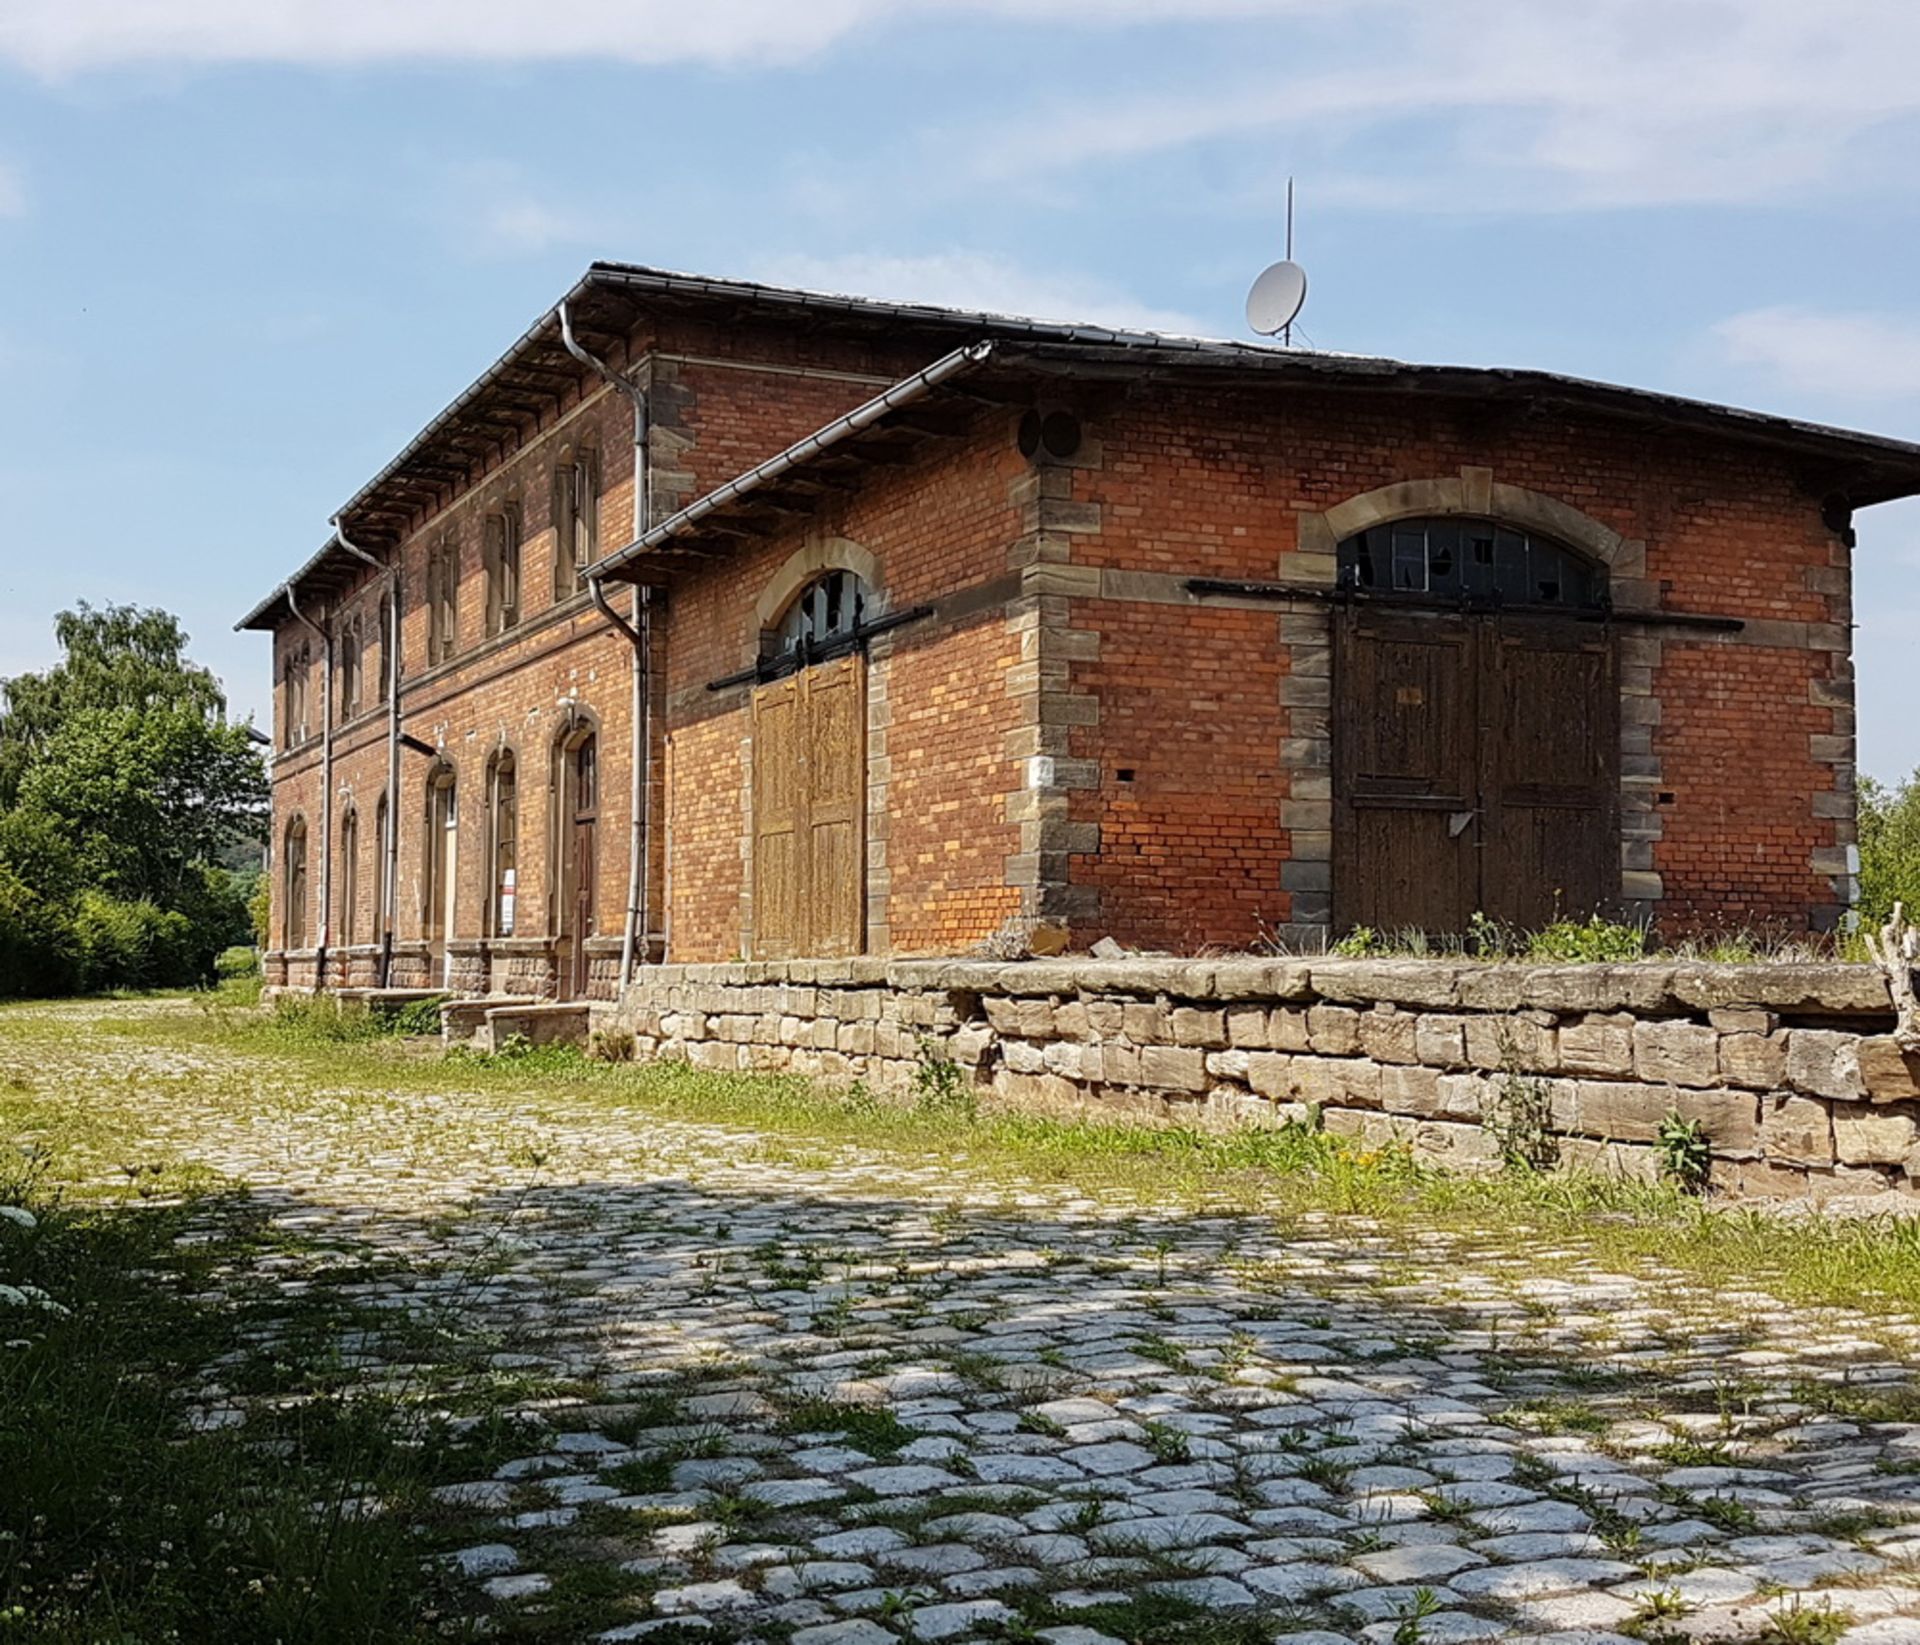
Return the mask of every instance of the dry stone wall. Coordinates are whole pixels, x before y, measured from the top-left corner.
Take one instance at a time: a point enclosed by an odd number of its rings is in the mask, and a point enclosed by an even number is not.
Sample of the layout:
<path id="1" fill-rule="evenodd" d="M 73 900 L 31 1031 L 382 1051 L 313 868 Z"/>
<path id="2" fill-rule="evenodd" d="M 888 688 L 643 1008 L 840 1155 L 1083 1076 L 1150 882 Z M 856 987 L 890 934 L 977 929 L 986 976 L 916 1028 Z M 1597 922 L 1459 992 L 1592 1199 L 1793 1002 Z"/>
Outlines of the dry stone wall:
<path id="1" fill-rule="evenodd" d="M 1697 1124 L 1711 1146 L 1713 1184 L 1736 1194 L 1828 1197 L 1910 1191 L 1920 1175 L 1920 1057 L 1902 1054 L 1890 1035 L 1894 1015 L 1883 975 L 1862 966 L 1522 965 L 1326 959 L 1189 961 L 1135 957 L 1112 961 L 829 961 L 654 967 L 597 1023 L 633 1033 L 637 1054 L 715 1069 L 781 1071 L 902 1092 L 928 1054 L 959 1063 L 983 1090 L 1015 1103 L 1094 1105 L 1165 1118 L 1233 1125 L 1309 1119 L 1368 1145 L 1403 1143 L 1427 1161 L 1478 1170 L 1498 1166 L 1502 1131 L 1532 1124 L 1565 1164 L 1638 1177 L 1657 1173 L 1659 1128 L 1670 1113 Z"/>

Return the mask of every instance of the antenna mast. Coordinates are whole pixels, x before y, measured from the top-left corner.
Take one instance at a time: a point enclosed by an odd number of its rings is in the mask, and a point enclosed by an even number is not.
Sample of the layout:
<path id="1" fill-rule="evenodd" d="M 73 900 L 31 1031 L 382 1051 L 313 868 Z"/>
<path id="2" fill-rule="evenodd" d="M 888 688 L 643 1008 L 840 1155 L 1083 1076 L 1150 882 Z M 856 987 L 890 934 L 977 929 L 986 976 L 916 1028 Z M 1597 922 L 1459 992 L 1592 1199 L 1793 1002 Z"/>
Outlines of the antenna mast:
<path id="1" fill-rule="evenodd" d="M 1290 175 L 1287 182 L 1285 236 L 1285 258 L 1290 264 L 1294 259 L 1294 177 Z M 1290 317 L 1283 328 L 1283 346 L 1290 347 L 1292 318 Z"/>

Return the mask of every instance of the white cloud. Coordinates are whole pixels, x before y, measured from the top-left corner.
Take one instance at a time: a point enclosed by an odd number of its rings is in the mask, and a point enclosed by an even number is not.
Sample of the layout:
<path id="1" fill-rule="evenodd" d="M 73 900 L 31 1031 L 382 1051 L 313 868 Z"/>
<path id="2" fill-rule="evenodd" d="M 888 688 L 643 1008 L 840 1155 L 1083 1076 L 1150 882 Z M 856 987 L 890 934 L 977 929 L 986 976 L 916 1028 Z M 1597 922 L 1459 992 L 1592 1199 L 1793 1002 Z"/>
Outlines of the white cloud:
<path id="1" fill-rule="evenodd" d="M 1075 274 L 1032 271 L 998 255 L 956 250 L 927 255 L 852 254 L 826 258 L 804 255 L 761 259 L 752 271 L 752 277 L 811 290 L 980 310 L 1011 315 L 1194 334 L 1205 328 L 1189 314 L 1145 304 L 1103 282 Z"/>
<path id="2" fill-rule="evenodd" d="M 1920 317 L 1823 311 L 1789 304 L 1750 310 L 1724 320 L 1713 328 L 1713 336 L 1728 362 L 1755 371 L 1777 385 L 1807 393 L 1865 400 L 1920 399 Z"/>
<path id="3" fill-rule="evenodd" d="M 723 63 L 792 60 L 829 46 L 856 30 L 928 14 L 970 14 L 1012 21 L 1114 26 L 1159 20 L 1255 17 L 1339 6 L 1343 0 L 691 0 L 442 0 L 74 0 L 10 0 L 0 18 L 0 57 L 47 76 L 131 63 L 235 63 L 349 64 L 388 61 L 533 60 L 582 57 L 652 64 L 693 61 Z"/>
<path id="4" fill-rule="evenodd" d="M 1920 53 L 1920 8 L 1892 0 L 1585 0 L 1577 6 L 1522 0 L 1347 0 L 1344 31 L 1302 67 L 1264 63 L 1235 80 L 1076 101 L 980 135 L 978 171 L 1003 180 L 1211 144 L 1225 170 L 1258 151 L 1277 158 L 1264 169 L 1338 173 L 1348 202 L 1447 209 L 1558 209 L 1761 200 L 1844 179 L 1861 166 L 1898 166 L 1897 152 L 1860 154 L 1862 139 L 1896 121 L 1920 119 L 1920 80 L 1908 67 Z M 1357 164 L 1352 148 L 1368 138 L 1380 149 Z"/>

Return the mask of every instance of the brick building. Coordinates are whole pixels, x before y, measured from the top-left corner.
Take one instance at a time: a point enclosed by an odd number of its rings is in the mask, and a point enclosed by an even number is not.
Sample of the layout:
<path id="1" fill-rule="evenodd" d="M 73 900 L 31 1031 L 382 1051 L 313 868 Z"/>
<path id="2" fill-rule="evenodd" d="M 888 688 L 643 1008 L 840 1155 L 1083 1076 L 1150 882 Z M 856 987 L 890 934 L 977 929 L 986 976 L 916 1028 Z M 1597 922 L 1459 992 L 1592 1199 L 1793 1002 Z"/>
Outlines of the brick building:
<path id="1" fill-rule="evenodd" d="M 961 952 L 1001 931 L 1179 949 L 1320 938 L 1355 925 L 1461 930 L 1476 911 L 1524 925 L 1598 909 L 1678 926 L 1831 927 L 1848 910 L 1855 872 L 1850 566 L 1855 509 L 1920 490 L 1920 446 L 1540 373 L 1438 367 L 1029 322 L 599 265 L 342 509 L 327 545 L 242 621 L 274 636 L 274 984 L 450 988 L 459 994 L 602 999 L 647 961 Z"/>

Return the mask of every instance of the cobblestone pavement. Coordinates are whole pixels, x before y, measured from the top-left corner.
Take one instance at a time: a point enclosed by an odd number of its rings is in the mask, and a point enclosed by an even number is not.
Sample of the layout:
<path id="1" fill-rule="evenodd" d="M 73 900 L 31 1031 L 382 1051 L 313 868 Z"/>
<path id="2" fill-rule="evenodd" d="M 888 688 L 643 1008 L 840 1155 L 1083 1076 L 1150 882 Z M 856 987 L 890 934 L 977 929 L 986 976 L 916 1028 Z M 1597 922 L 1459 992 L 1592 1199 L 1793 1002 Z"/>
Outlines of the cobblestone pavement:
<path id="1" fill-rule="evenodd" d="M 1669 1278 L 1615 1274 L 1512 1233 L 1465 1240 L 1321 1218 L 1300 1224 L 1121 1205 L 1042 1186 L 963 1180 L 940 1165 L 650 1118 L 638 1111 L 450 1092 L 195 1107 L 196 1062 L 121 1045 L 101 1074 L 153 1088 L 152 1137 L 249 1183 L 290 1236 L 402 1260 L 361 1294 L 396 1311 L 448 1306 L 500 1338 L 494 1368 L 562 1378 L 587 1393 L 544 1403 L 545 1438 L 491 1476 L 442 1488 L 479 1527 L 455 1563 L 498 1606 L 536 1605 L 561 1567 L 610 1560 L 643 1578 L 609 1641 L 680 1628 L 834 1645 L 1007 1637 L 1099 1645 L 1173 1616 L 1246 1621 L 1302 1644 L 1447 1645 L 1472 1640 L 1765 1637 L 1789 1645 L 1920 1643 L 1920 1424 L 1897 1421 L 1918 1331 L 1784 1306 L 1759 1294 L 1696 1295 Z M 359 1355 L 370 1380 L 394 1373 L 370 1343 Z"/>

